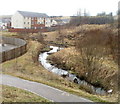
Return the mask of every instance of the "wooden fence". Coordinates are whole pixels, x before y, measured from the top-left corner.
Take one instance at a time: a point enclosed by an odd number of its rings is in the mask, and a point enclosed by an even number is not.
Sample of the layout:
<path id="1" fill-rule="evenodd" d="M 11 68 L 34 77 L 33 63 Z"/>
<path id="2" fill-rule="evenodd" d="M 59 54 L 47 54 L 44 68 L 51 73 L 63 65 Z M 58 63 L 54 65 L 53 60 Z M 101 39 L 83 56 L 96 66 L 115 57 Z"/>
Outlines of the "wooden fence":
<path id="1" fill-rule="evenodd" d="M 17 46 L 18 47 L 10 50 L 0 52 L 0 63 L 4 62 L 8 60 L 13 59 L 22 55 L 25 53 L 26 53 L 27 49 L 27 44 L 24 40 L 16 38 L 6 37 L 0 36 L 0 38 L 5 42 L 3 43 L 10 44 Z"/>

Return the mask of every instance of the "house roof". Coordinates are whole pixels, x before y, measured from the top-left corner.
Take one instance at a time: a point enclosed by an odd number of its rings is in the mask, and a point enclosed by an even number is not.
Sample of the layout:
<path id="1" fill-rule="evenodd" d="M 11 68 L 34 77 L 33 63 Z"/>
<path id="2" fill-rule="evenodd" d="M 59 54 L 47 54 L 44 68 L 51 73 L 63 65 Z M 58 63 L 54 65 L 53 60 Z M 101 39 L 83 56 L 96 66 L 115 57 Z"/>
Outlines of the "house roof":
<path id="1" fill-rule="evenodd" d="M 63 22 L 69 23 L 70 19 L 62 19 Z"/>
<path id="2" fill-rule="evenodd" d="M 27 17 L 48 17 L 48 15 L 44 13 L 40 13 L 32 12 L 22 11 L 18 11 L 22 16 Z"/>
<path id="3" fill-rule="evenodd" d="M 11 20 L 11 15 L 3 15 L 1 16 L 0 17 L 0 22 L 3 23 L 9 23 Z"/>
<path id="4" fill-rule="evenodd" d="M 54 19 L 55 21 L 60 23 L 61 22 L 63 21 L 60 19 Z"/>
<path id="5" fill-rule="evenodd" d="M 0 15 L 0 19 L 10 19 L 12 16 L 13 15 Z"/>

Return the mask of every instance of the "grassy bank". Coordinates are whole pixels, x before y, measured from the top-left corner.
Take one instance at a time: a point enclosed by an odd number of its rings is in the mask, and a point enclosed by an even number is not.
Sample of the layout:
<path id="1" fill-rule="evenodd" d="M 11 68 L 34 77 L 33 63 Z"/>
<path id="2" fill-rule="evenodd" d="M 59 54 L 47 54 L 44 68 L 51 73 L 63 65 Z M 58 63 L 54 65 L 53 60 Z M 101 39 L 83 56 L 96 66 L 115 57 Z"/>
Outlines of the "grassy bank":
<path id="1" fill-rule="evenodd" d="M 72 40 L 74 44 L 74 46 L 72 47 L 70 47 L 60 51 L 48 57 L 51 63 L 57 65 L 57 67 L 67 70 L 72 73 L 74 73 L 81 78 L 84 79 L 90 83 L 95 85 L 98 86 L 104 87 L 106 90 L 113 89 L 113 93 L 117 96 L 112 96 L 114 97 L 112 98 L 117 100 L 118 86 L 118 72 L 117 57 L 117 53 L 115 53 L 117 50 L 117 39 L 116 37 L 117 33 L 117 29 L 113 28 L 115 29 L 112 28 L 108 25 L 82 25 L 84 26 L 80 26 L 73 28 L 75 29 L 71 29 L 71 31 L 67 30 L 67 34 L 64 39 L 71 43 Z"/>
<path id="2" fill-rule="evenodd" d="M 84 78 L 89 81 L 91 81 L 91 82 L 89 83 L 98 84 L 98 80 L 100 84 L 108 90 L 109 89 L 116 89 L 117 79 L 116 81 L 117 77 L 117 64 L 116 64 L 112 61 L 105 59 L 107 60 L 104 60 L 102 68 L 98 70 L 95 70 L 92 77 L 90 76 L 89 75 L 89 80 L 87 79 L 86 75 L 87 71 L 82 68 L 80 62 L 80 54 L 77 52 L 76 52 L 74 47 L 70 47 L 72 48 L 67 48 L 56 53 L 49 56 L 48 59 L 52 64 L 56 64 L 57 66 L 58 67 L 63 69 L 66 70 L 71 71 L 69 72 L 74 73 L 78 76 Z"/>
<path id="3" fill-rule="evenodd" d="M 2 101 L 7 102 L 50 102 L 50 101 L 43 98 L 39 96 L 37 96 L 37 95 L 27 91 L 17 88 L 3 85 L 2 88 Z"/>
<path id="4" fill-rule="evenodd" d="M 77 85 L 65 79 L 50 72 L 45 69 L 41 66 L 42 65 L 37 63 L 39 62 L 36 62 L 38 54 L 42 49 L 42 44 L 36 41 L 32 41 L 31 39 L 29 40 L 28 41 L 28 49 L 27 53 L 15 59 L 2 63 L 2 71 L 3 73 L 15 76 L 29 80 L 38 82 L 55 87 L 77 95 L 82 96 L 96 102 L 111 102 L 116 100 L 117 99 L 112 99 L 111 101 L 111 96 L 107 96 L 93 95 L 81 90 Z"/>

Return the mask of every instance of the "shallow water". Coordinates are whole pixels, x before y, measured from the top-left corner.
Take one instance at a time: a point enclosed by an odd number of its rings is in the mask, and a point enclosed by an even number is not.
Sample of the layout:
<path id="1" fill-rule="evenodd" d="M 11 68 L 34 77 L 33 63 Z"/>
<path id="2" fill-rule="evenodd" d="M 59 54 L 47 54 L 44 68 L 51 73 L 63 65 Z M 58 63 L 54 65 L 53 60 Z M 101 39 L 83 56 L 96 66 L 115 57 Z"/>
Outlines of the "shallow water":
<path id="1" fill-rule="evenodd" d="M 76 75 L 72 74 L 69 73 L 69 72 L 62 69 L 58 68 L 53 65 L 52 65 L 47 61 L 47 57 L 48 57 L 50 53 L 54 53 L 58 51 L 59 48 L 54 46 L 51 46 L 49 47 L 53 49 L 48 52 L 41 53 L 39 56 L 39 60 L 44 67 L 45 68 L 48 70 L 61 76 L 62 75 L 68 75 L 67 79 L 73 82 L 75 82 L 80 85 L 86 85 L 90 87 L 93 91 L 95 94 L 99 94 L 102 95 L 106 94 L 106 92 L 103 88 L 97 87 L 94 86 L 90 84 L 84 80 L 82 80 L 76 77 Z M 64 48 L 60 48 L 60 50 L 62 49 Z"/>

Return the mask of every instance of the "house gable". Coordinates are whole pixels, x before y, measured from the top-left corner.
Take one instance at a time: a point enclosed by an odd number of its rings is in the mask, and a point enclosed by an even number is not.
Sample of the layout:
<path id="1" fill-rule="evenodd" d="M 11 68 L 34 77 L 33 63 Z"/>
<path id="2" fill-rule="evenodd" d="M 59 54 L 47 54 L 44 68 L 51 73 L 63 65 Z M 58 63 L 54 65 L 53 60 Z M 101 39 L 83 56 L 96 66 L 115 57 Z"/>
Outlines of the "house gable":
<path id="1" fill-rule="evenodd" d="M 23 21 L 24 17 L 18 12 L 16 12 L 12 17 L 11 22 L 12 20 L 12 27 L 17 28 L 23 28 L 23 24 L 24 26 Z"/>

